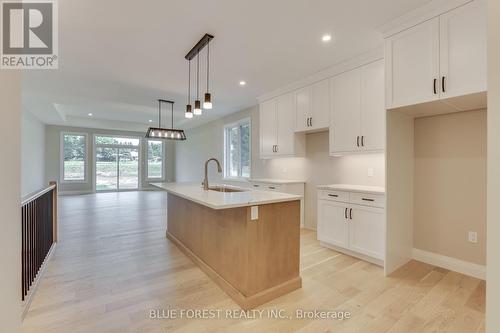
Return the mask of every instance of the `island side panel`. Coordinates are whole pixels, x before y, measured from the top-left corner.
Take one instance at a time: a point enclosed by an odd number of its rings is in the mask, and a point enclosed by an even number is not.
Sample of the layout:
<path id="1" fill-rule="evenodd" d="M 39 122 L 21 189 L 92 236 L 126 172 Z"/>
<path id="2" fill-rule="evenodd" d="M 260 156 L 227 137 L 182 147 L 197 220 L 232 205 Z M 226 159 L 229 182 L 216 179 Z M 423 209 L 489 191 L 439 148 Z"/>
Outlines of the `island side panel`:
<path id="1" fill-rule="evenodd" d="M 300 201 L 291 201 L 289 202 L 276 203 L 259 206 L 258 220 L 251 221 L 250 216 L 250 206 L 248 209 L 248 227 L 247 239 L 249 250 L 249 269 L 248 284 L 247 288 L 249 295 L 253 295 L 263 291 L 295 280 L 294 286 L 300 287 Z"/>
<path id="2" fill-rule="evenodd" d="M 227 282 L 244 295 L 248 295 L 247 285 L 248 265 L 247 220 L 247 207 L 235 208 L 220 210 L 215 210 L 169 193 L 168 198 L 168 209 L 167 232 L 171 234 L 201 260 L 209 266 Z"/>

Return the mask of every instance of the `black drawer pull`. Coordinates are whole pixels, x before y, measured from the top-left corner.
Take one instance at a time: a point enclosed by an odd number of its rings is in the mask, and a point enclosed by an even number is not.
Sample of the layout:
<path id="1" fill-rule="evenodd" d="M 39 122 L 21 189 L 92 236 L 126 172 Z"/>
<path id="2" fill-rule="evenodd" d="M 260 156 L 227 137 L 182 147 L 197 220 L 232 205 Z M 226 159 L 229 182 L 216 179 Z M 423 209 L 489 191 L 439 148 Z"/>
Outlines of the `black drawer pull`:
<path id="1" fill-rule="evenodd" d="M 259 187 L 260 186 L 256 184 L 252 185 L 255 187 Z"/>
<path id="2" fill-rule="evenodd" d="M 334 194 L 328 194 L 328 196 L 333 197 L 338 197 L 338 195 Z"/>
<path id="3" fill-rule="evenodd" d="M 363 201 L 374 202 L 375 200 L 374 199 L 362 198 Z"/>
<path id="4" fill-rule="evenodd" d="M 277 189 L 273 186 L 270 186 L 269 189 L 273 189 L 271 190 Z"/>

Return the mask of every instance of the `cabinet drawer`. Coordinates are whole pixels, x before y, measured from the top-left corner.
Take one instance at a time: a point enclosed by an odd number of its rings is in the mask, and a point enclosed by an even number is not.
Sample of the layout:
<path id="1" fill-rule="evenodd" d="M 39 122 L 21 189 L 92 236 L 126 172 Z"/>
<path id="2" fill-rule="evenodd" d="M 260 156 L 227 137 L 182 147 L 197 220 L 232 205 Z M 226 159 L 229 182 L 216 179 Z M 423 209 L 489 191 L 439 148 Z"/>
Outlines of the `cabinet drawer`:
<path id="1" fill-rule="evenodd" d="M 281 185 L 269 183 L 260 183 L 252 182 L 251 187 L 251 188 L 259 190 L 268 191 L 273 191 L 280 192 L 281 190 Z"/>
<path id="2" fill-rule="evenodd" d="M 328 200 L 332 201 L 345 202 L 347 203 L 349 200 L 349 193 L 347 192 L 338 191 L 330 190 L 320 190 L 319 195 L 319 199 Z"/>
<path id="3" fill-rule="evenodd" d="M 372 194 L 360 193 L 350 193 L 349 203 L 356 204 L 367 206 L 377 207 L 381 207 L 381 208 L 385 207 L 385 196 L 383 195 Z"/>

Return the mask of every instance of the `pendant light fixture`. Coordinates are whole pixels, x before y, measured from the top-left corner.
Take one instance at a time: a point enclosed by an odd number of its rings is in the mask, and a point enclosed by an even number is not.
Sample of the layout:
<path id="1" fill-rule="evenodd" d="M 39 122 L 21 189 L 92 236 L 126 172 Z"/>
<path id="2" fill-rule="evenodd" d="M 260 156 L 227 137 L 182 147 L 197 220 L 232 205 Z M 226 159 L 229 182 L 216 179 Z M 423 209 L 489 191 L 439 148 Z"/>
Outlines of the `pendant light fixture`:
<path id="1" fill-rule="evenodd" d="M 184 58 L 190 62 L 194 57 L 197 57 L 197 65 L 196 82 L 197 88 L 196 99 L 194 103 L 194 108 L 195 109 L 191 109 L 190 100 L 190 80 L 191 76 L 189 70 L 189 75 L 190 77 L 188 81 L 189 86 L 188 91 L 188 103 L 186 107 L 185 118 L 190 118 L 193 116 L 190 116 L 192 110 L 192 114 L 197 115 L 201 115 L 202 113 L 201 102 L 199 98 L 199 54 L 206 45 L 207 47 L 207 92 L 206 90 L 203 106 L 204 109 L 212 109 L 211 96 L 209 92 L 209 47 L 208 47 L 210 40 L 214 38 L 213 35 L 205 34 L 191 50 L 187 54 Z"/>
<path id="2" fill-rule="evenodd" d="M 209 48 L 210 39 L 207 43 L 207 67 L 206 72 L 207 76 L 206 91 L 203 106 L 203 108 L 208 110 L 212 109 L 211 95 L 209 91 L 209 77 L 210 61 L 209 56 L 210 58 L 210 46 Z"/>
<path id="3" fill-rule="evenodd" d="M 180 140 L 186 140 L 186 136 L 183 130 L 179 129 L 174 129 L 173 120 L 173 108 L 175 102 L 161 99 L 158 99 L 158 127 L 154 128 L 153 126 L 149 128 L 146 134 L 146 138 L 155 139 Z M 171 106 L 171 128 L 162 128 L 161 123 L 161 103 L 169 103 Z"/>
<path id="4" fill-rule="evenodd" d="M 194 106 L 194 115 L 200 115 L 202 114 L 201 103 L 199 99 L 199 52 L 197 55 L 197 72 L 196 79 L 197 91 L 197 95 Z"/>
<path id="5" fill-rule="evenodd" d="M 185 118 L 189 118 L 187 119 L 193 118 L 192 106 L 190 103 L 190 92 L 191 84 L 190 86 L 191 72 L 191 61 L 189 61 L 188 68 L 188 76 L 189 74 L 188 83 L 188 97 L 185 114 Z"/>

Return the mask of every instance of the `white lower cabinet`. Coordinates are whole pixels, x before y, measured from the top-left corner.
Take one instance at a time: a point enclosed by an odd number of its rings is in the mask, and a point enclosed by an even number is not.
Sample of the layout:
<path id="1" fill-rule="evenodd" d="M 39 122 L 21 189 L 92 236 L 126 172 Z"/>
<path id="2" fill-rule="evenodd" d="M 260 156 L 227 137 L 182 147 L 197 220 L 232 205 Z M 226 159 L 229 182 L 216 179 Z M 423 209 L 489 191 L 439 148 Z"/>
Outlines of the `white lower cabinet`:
<path id="1" fill-rule="evenodd" d="M 324 200 L 319 200 L 318 216 L 318 220 L 323 222 L 318 224 L 317 236 L 320 241 L 341 247 L 348 247 L 349 241 L 348 223 L 346 217 L 346 205 L 342 203 Z"/>
<path id="2" fill-rule="evenodd" d="M 332 246 L 339 250 L 346 250 L 347 254 L 358 255 L 363 259 L 372 258 L 379 261 L 384 261 L 385 245 L 385 220 L 384 195 L 380 195 L 320 190 L 318 197 L 318 223 L 317 236 L 319 241 L 328 246 Z"/>
<path id="3" fill-rule="evenodd" d="M 383 209 L 359 206 L 352 205 L 352 218 L 349 222 L 349 248 L 353 251 L 372 257 L 379 259 L 383 259 L 384 250 L 385 228 L 384 213 Z"/>

